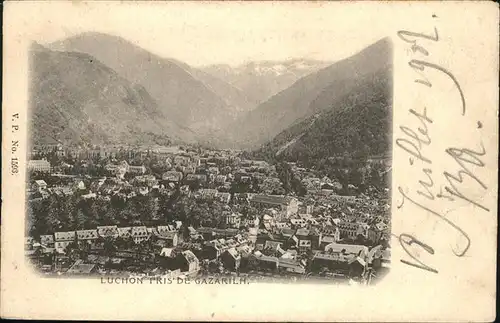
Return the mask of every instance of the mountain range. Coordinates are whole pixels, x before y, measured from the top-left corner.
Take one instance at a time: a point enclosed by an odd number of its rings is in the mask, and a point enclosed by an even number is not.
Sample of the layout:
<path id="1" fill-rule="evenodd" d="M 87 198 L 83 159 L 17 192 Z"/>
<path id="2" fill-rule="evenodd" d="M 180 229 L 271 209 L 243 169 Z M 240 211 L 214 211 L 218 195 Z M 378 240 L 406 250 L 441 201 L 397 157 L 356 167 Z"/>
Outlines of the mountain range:
<path id="1" fill-rule="evenodd" d="M 249 62 L 239 66 L 215 65 L 195 68 L 176 59 L 160 57 L 120 37 L 90 32 L 42 46 L 34 43 L 31 53 L 31 91 L 32 135 L 36 142 L 91 143 L 154 143 L 161 144 L 177 142 L 209 144 L 213 146 L 261 150 L 269 154 L 291 156 L 320 150 L 321 146 L 332 144 L 336 147 L 326 149 L 332 154 L 344 150 L 366 150 L 371 154 L 387 148 L 392 99 L 392 48 L 389 39 L 381 40 L 349 58 L 333 63 L 303 59 L 295 59 L 282 62 L 267 61 Z M 379 149 L 366 149 L 360 142 Z"/>
<path id="2" fill-rule="evenodd" d="M 286 89 L 299 79 L 322 68 L 332 63 L 322 61 L 301 59 L 292 59 L 283 62 L 275 61 L 270 61 L 250 62 L 234 67 L 222 64 L 207 66 L 202 70 L 221 79 L 232 85 L 246 94 L 248 100 L 256 105 L 260 104 L 281 91 Z"/>
<path id="3" fill-rule="evenodd" d="M 233 132 L 228 132 L 228 138 L 230 142 L 239 147 L 254 148 L 264 144 L 289 127 L 314 115 L 332 109 L 343 109 L 341 102 L 347 94 L 359 92 L 359 87 L 366 84 L 368 88 L 372 86 L 382 78 L 392 78 L 392 74 L 387 72 L 392 68 L 392 50 L 390 40 L 383 39 L 354 55 L 306 76 L 296 81 L 293 85 L 273 96 L 233 124 L 230 129 L 238 129 Z M 376 75 L 382 75 L 379 79 Z"/>

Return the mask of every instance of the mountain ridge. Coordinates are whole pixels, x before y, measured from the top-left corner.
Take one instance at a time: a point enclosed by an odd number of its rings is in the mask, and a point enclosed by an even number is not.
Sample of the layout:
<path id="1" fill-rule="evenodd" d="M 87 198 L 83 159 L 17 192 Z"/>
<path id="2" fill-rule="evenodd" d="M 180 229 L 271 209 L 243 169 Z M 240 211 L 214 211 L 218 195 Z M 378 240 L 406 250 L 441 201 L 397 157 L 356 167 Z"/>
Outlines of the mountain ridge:
<path id="1" fill-rule="evenodd" d="M 232 138 L 230 139 L 235 145 L 249 149 L 255 148 L 271 140 L 282 131 L 301 120 L 306 119 L 319 111 L 330 108 L 335 105 L 335 101 L 347 94 L 359 84 L 365 82 L 378 73 L 382 73 L 392 66 L 392 46 L 389 39 L 385 38 L 371 45 L 354 55 L 306 76 L 298 80 L 288 88 L 276 94 L 230 126 L 226 131 Z"/>
<path id="2" fill-rule="evenodd" d="M 37 143 L 51 142 L 99 144 L 109 142 L 131 141 L 140 142 L 151 141 L 164 144 L 179 139 L 165 135 L 165 130 L 170 129 L 174 132 L 180 132 L 174 124 L 157 117 L 156 103 L 140 85 L 131 83 L 117 74 L 114 70 L 103 64 L 93 56 L 84 53 L 52 51 L 35 42 L 30 49 L 30 97 L 31 131 L 32 137 Z M 131 133 L 136 135 L 131 139 Z"/>

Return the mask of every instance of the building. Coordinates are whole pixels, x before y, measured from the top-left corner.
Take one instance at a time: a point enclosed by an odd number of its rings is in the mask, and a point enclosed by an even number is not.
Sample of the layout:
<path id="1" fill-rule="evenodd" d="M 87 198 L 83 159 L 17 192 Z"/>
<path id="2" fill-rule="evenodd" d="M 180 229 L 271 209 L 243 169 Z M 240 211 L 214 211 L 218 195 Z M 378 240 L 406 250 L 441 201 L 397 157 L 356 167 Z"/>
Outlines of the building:
<path id="1" fill-rule="evenodd" d="M 257 254 L 259 255 L 256 255 L 257 264 L 257 268 L 260 270 L 265 271 L 277 271 L 278 267 L 279 261 L 277 257 L 267 256 L 261 254 Z"/>
<path id="2" fill-rule="evenodd" d="M 32 189 L 36 191 L 42 191 L 47 189 L 47 183 L 43 180 L 35 180 L 34 185 L 33 183 Z"/>
<path id="3" fill-rule="evenodd" d="M 162 174 L 162 180 L 165 181 L 177 183 L 181 181 L 183 177 L 183 176 L 182 172 L 174 171 L 168 171 Z"/>
<path id="4" fill-rule="evenodd" d="M 215 260 L 213 259 L 218 259 L 227 248 L 226 244 L 224 239 L 215 239 L 205 243 L 202 253 L 204 259 Z"/>
<path id="5" fill-rule="evenodd" d="M 195 197 L 198 199 L 205 200 L 214 200 L 218 195 L 218 191 L 215 189 L 200 189 L 195 193 Z"/>
<path id="6" fill-rule="evenodd" d="M 333 226 L 326 226 L 320 230 L 321 234 L 320 246 L 324 248 L 327 245 L 333 243 L 337 243 L 340 239 L 340 232 L 338 228 Z"/>
<path id="7" fill-rule="evenodd" d="M 53 248 L 55 245 L 54 240 L 54 236 L 52 235 L 41 235 L 40 238 L 40 243 L 41 245 L 49 248 Z"/>
<path id="8" fill-rule="evenodd" d="M 54 234 L 55 238 L 55 247 L 57 251 L 64 252 L 66 247 L 71 244 L 71 243 L 76 241 L 76 235 L 75 231 L 70 231 L 68 232 L 57 232 Z"/>
<path id="9" fill-rule="evenodd" d="M 138 244 L 149 239 L 150 238 L 150 234 L 145 226 L 137 226 L 131 228 L 131 236 L 136 244 Z"/>
<path id="10" fill-rule="evenodd" d="M 92 229 L 90 230 L 80 230 L 76 231 L 76 233 L 78 241 L 88 241 L 97 239 L 99 237 L 96 229 Z"/>
<path id="11" fill-rule="evenodd" d="M 304 266 L 301 262 L 291 259 L 283 258 L 279 258 L 278 263 L 278 267 L 281 272 L 296 274 L 305 274 L 306 271 Z"/>
<path id="12" fill-rule="evenodd" d="M 196 257 L 192 251 L 188 250 L 187 250 L 180 253 L 179 258 L 179 269 L 183 272 L 188 272 L 186 273 L 192 274 L 196 273 L 200 270 L 200 266 L 198 258 Z"/>
<path id="13" fill-rule="evenodd" d="M 123 239 L 127 239 L 132 237 L 132 228 L 130 227 L 119 227 L 117 228 L 118 232 L 118 236 Z"/>
<path id="14" fill-rule="evenodd" d="M 105 238 L 112 238 L 116 239 L 119 235 L 117 226 L 116 225 L 114 226 L 98 226 L 97 228 L 97 232 L 100 237 Z"/>
<path id="15" fill-rule="evenodd" d="M 298 247 L 300 251 L 304 251 L 313 249 L 312 248 L 312 238 L 311 238 L 309 230 L 308 230 L 304 228 L 301 228 L 296 231 L 295 237 L 296 236 L 298 240 Z"/>
<path id="16" fill-rule="evenodd" d="M 230 248 L 225 251 L 221 256 L 221 260 L 225 269 L 234 272 L 238 271 L 241 263 L 241 257 L 239 253 L 237 252 L 235 248 Z"/>
<path id="17" fill-rule="evenodd" d="M 146 169 L 144 165 L 136 166 L 129 165 L 128 168 L 128 172 L 132 174 L 144 174 L 146 173 Z"/>
<path id="18" fill-rule="evenodd" d="M 364 260 L 368 257 L 369 251 L 368 247 L 361 245 L 341 244 L 335 243 L 331 243 L 325 247 L 325 252 L 332 254 L 336 254 L 351 255 L 355 256 L 360 257 Z"/>
<path id="19" fill-rule="evenodd" d="M 225 215 L 225 223 L 231 228 L 239 228 L 241 224 L 241 214 L 235 213 L 229 213 Z"/>
<path id="20" fill-rule="evenodd" d="M 51 167 L 50 163 L 46 160 L 29 160 L 28 163 L 28 169 L 29 171 L 33 171 L 49 173 L 51 172 Z"/>
<path id="21" fill-rule="evenodd" d="M 316 273 L 320 273 L 325 271 L 344 276 L 346 278 L 358 277 L 362 277 L 365 273 L 367 268 L 367 264 L 365 260 L 358 256 L 334 253 L 318 252 L 314 256 L 311 262 L 311 271 Z"/>
<path id="22" fill-rule="evenodd" d="M 219 192 L 217 196 L 218 199 L 223 203 L 228 204 L 230 202 L 231 198 L 231 194 L 226 192 Z"/>
<path id="23" fill-rule="evenodd" d="M 297 228 L 301 228 L 306 226 L 307 224 L 306 220 L 301 218 L 292 218 L 291 220 L 290 218 L 290 223 L 291 223 L 293 227 Z"/>
<path id="24" fill-rule="evenodd" d="M 184 180 L 185 184 L 190 184 L 195 183 L 197 182 L 201 184 L 205 184 L 207 181 L 207 176 L 204 174 L 187 174 Z"/>
<path id="25" fill-rule="evenodd" d="M 205 227 L 201 227 L 197 229 L 197 232 L 202 235 L 205 240 L 211 240 L 215 238 L 223 238 L 232 237 L 238 234 L 238 229 L 231 228 L 225 229 L 211 228 Z"/>
<path id="26" fill-rule="evenodd" d="M 340 236 L 344 238 L 355 239 L 360 235 L 364 237 L 364 238 L 368 238 L 368 233 L 369 227 L 366 223 L 350 222 L 344 221 L 340 221 L 338 225 L 339 230 L 340 232 Z"/>
<path id="27" fill-rule="evenodd" d="M 153 231 L 154 235 L 157 241 L 163 247 L 169 247 L 167 248 L 176 247 L 178 244 L 178 234 L 175 230 L 174 232 L 170 231 L 164 231 L 157 229 Z"/>
<path id="28" fill-rule="evenodd" d="M 298 212 L 298 201 L 296 198 L 276 195 L 269 195 L 255 194 L 250 200 L 250 202 L 253 206 L 263 208 L 275 208 L 281 211 L 284 216 L 288 217 Z"/>
<path id="29" fill-rule="evenodd" d="M 155 177 L 154 175 L 137 175 L 133 180 L 133 184 L 138 185 L 140 185 L 150 187 L 157 185 L 158 185 L 158 181 Z"/>

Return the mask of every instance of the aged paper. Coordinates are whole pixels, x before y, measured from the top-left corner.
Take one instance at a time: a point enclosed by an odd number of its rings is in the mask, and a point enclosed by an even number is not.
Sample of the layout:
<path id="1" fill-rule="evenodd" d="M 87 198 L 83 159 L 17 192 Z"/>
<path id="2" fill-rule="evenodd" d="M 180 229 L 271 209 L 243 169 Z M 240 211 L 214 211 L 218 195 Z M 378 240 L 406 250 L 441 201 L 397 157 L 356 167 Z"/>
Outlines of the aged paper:
<path id="1" fill-rule="evenodd" d="M 492 321 L 496 316 L 496 277 L 498 118 L 498 6 L 492 2 L 154 2 L 14 1 L 5 3 L 3 60 L 1 314 L 5 318 L 54 319 L 304 321 Z"/>

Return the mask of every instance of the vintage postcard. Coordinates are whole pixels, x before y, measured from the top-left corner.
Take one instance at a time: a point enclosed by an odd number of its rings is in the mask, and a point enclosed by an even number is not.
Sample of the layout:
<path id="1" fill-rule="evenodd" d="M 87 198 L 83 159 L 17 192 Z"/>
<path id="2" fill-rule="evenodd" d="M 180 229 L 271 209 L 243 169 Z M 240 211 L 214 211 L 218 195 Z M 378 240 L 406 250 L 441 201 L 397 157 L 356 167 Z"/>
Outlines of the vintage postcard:
<path id="1" fill-rule="evenodd" d="M 289 2 L 7 1 L 4 6 L 2 137 L 1 312 L 4 318 L 106 320 L 312 321 L 484 322 L 496 319 L 496 298 L 499 23 L 498 5 L 493 2 Z"/>

